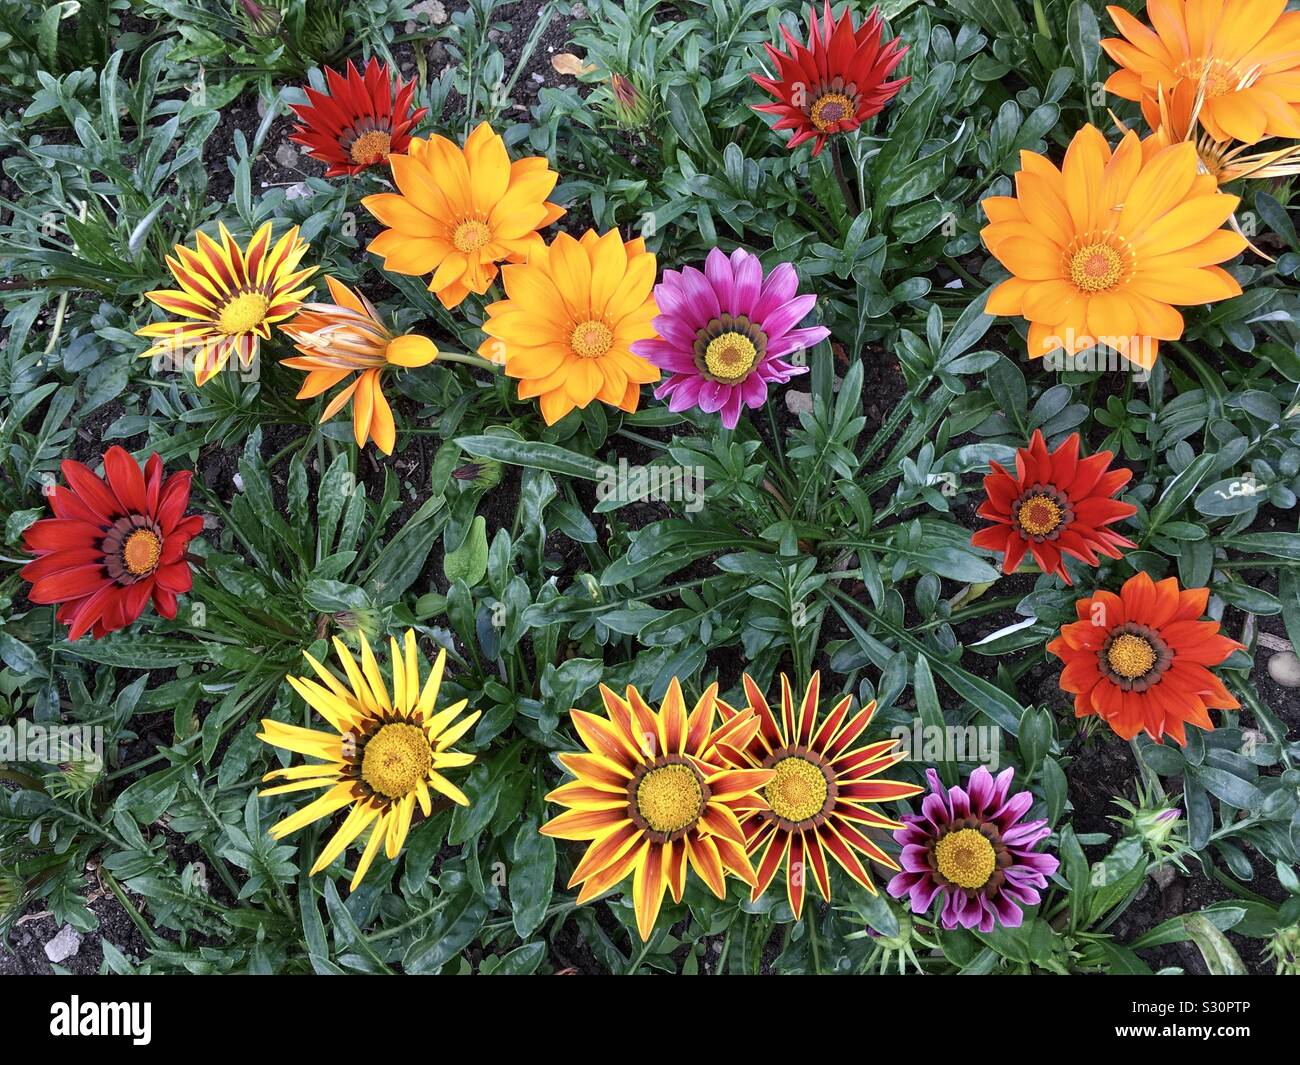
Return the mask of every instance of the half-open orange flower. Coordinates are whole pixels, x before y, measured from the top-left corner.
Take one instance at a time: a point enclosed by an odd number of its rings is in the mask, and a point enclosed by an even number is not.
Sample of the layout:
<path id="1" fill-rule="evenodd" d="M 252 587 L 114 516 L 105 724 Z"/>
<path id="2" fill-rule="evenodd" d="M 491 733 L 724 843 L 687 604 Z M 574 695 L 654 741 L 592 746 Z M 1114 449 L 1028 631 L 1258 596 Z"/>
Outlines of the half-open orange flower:
<path id="1" fill-rule="evenodd" d="M 1064 564 L 1063 555 L 1069 555 L 1093 566 L 1099 565 L 1098 555 L 1121 558 L 1121 548 L 1136 548 L 1136 543 L 1105 527 L 1136 513 L 1136 506 L 1112 498 L 1133 476 L 1128 468 L 1110 469 L 1113 452 L 1105 451 L 1080 459 L 1080 434 L 1074 433 L 1049 454 L 1042 432 L 1036 429 L 1027 448 L 1017 449 L 1014 475 L 994 460 L 989 463 L 993 472 L 983 479 L 987 497 L 976 513 L 996 523 L 973 534 L 972 545 L 1004 554 L 1003 573 L 1015 572 L 1027 550 L 1044 573 L 1055 573 L 1069 585 L 1073 582 Z"/>
<path id="2" fill-rule="evenodd" d="M 1119 595 L 1103 590 L 1075 602 L 1079 621 L 1062 626 L 1059 636 L 1047 644 L 1047 650 L 1065 663 L 1059 684 L 1063 691 L 1075 694 L 1075 717 L 1100 716 L 1121 738 L 1131 739 L 1144 730 L 1158 743 L 1165 734 L 1185 745 L 1185 723 L 1210 731 L 1214 727 L 1206 708 L 1235 709 L 1240 705 L 1210 668 L 1245 646 L 1220 634 L 1218 622 L 1202 620 L 1209 594 L 1207 589 L 1181 589 L 1173 576 L 1155 583 L 1144 571 L 1126 581 Z"/>
<path id="3" fill-rule="evenodd" d="M 1214 140 L 1253 143 L 1267 136 L 1300 137 L 1300 12 L 1287 12 L 1287 0 L 1148 0 L 1147 11 L 1153 30 L 1116 5 L 1106 8 L 1123 37 L 1102 39 L 1101 45 L 1120 68 L 1105 83 L 1106 90 L 1128 100 L 1141 101 L 1144 117 L 1153 129 L 1159 125 L 1157 98 L 1160 90 L 1169 95 L 1185 85 L 1204 96 L 1198 119 Z"/>
<path id="4" fill-rule="evenodd" d="M 988 249 L 1014 275 L 990 291 L 987 313 L 1028 319 L 1028 354 L 1035 359 L 1063 348 L 1072 354 L 1101 344 L 1147 370 L 1154 365 L 1160 341 L 1181 338 L 1185 322 L 1174 306 L 1209 303 L 1241 295 L 1240 285 L 1217 264 L 1232 258 L 1247 245 L 1244 236 L 1219 228 L 1235 209 L 1239 198 L 1219 192 L 1213 176 L 1199 173 L 1195 146 L 1185 142 L 1172 145 L 1145 159 L 1137 133 L 1127 132 L 1114 153 L 1098 129 L 1086 124 L 1072 139 L 1060 170 L 1044 157 L 1024 150 L 1013 197 L 990 197 L 981 202 L 990 223 L 980 233 Z"/>
<path id="5" fill-rule="evenodd" d="M 559 178 L 542 156 L 511 161 L 502 138 L 484 121 L 467 137 L 463 150 L 442 136 L 411 139 L 406 153 L 388 156 L 399 192 L 366 196 L 361 203 L 387 227 L 367 247 L 384 258 L 384 269 L 413 277 L 433 273 L 428 286 L 445 307 L 456 307 L 469 293 L 484 294 L 497 276 L 499 261 L 522 262 L 542 241 L 537 232 L 564 214 L 564 209 L 546 200 Z"/>
<path id="6" fill-rule="evenodd" d="M 395 442 L 395 426 L 392 411 L 381 389 L 381 374 L 389 367 L 413 368 L 429 364 L 438 357 L 438 349 L 430 339 L 414 334 L 395 336 L 370 301 L 330 276 L 326 278 L 334 303 L 306 303 L 293 321 L 279 328 L 294 341 L 301 356 L 280 360 L 286 366 L 308 372 L 296 399 L 314 398 L 355 373 L 358 377 L 330 401 L 322 413 L 321 422 L 328 420 L 351 400 L 353 404 L 354 437 L 359 448 L 371 437 L 380 450 L 391 455 Z"/>
<path id="7" fill-rule="evenodd" d="M 548 426 L 597 399 L 630 412 L 637 409 L 641 385 L 660 380 L 660 370 L 645 358 L 632 352 L 632 343 L 656 336 L 651 322 L 658 312 L 653 293 L 657 262 L 640 237 L 625 244 L 616 229 L 599 236 L 589 229 L 579 240 L 561 232 L 550 246 L 533 251 L 526 264 L 506 266 L 502 276 L 507 299 L 490 304 L 479 354 L 504 366 L 507 376 L 519 379 L 519 399 L 539 397 L 541 412 Z"/>
<path id="8" fill-rule="evenodd" d="M 722 757 L 720 745 L 744 748 L 759 727 L 754 714 L 733 712 L 718 726 L 717 684 L 710 686 L 688 714 L 679 680 L 672 678 L 659 712 L 652 710 L 635 687 L 628 686 L 625 699 L 601 685 L 606 717 L 573 708 L 570 718 L 587 752 L 558 754 L 559 761 L 577 778 L 546 795 L 547 800 L 569 808 L 541 827 L 542 834 L 568 840 L 590 841 L 585 854 L 573 873 L 568 886 L 583 885 L 576 901 L 584 903 L 606 892 L 631 873 L 635 913 L 641 940 L 650 939 L 666 890 L 680 903 L 684 892 L 688 863 L 717 898 L 725 897 L 725 876 L 731 872 L 752 886 L 756 883 L 739 818 L 766 805 L 757 791 L 774 775 L 766 769 L 735 768 Z"/>
<path id="9" fill-rule="evenodd" d="M 804 905 L 806 874 L 809 868 L 824 900 L 831 900 L 827 853 L 857 882 L 873 895 L 878 893 L 861 855 L 894 871 L 899 868 L 892 858 L 867 836 L 864 829 L 900 829 L 902 824 L 875 811 L 872 804 L 903 799 L 921 793 L 922 787 L 875 777 L 907 757 L 894 738 L 865 745 L 854 745 L 866 730 L 877 708 L 874 701 L 850 716 L 851 694 L 841 698 L 821 721 L 817 721 L 820 675 L 815 673 L 797 706 L 788 677 L 781 675 L 780 719 L 748 673 L 742 677 L 748 706 L 743 712 L 721 703 L 724 720 L 743 719 L 755 713 L 760 726 L 746 746 L 728 739 L 721 744 L 722 753 L 735 763 L 770 770 L 773 776 L 762 791 L 768 809 L 752 809 L 742 821 L 748 854 L 762 853 L 751 898 L 758 900 L 783 865 L 786 870 L 787 898 L 797 920 Z"/>

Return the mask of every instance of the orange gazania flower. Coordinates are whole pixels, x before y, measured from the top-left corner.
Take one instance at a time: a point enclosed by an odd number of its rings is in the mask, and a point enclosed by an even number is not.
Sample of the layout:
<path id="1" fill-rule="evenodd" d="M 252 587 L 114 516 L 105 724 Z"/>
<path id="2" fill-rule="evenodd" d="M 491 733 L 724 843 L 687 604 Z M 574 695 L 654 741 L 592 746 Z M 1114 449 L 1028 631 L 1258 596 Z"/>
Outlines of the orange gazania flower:
<path id="1" fill-rule="evenodd" d="M 1148 0 L 1147 9 L 1154 31 L 1117 6 L 1106 8 L 1123 37 L 1102 39 L 1102 47 L 1121 68 L 1105 82 L 1106 90 L 1128 100 L 1141 101 L 1144 117 L 1153 129 L 1159 125 L 1157 97 L 1160 90 L 1169 95 L 1187 84 L 1205 97 L 1199 116 L 1202 127 L 1217 141 L 1255 142 L 1266 136 L 1300 137 L 1300 13 L 1286 12 L 1287 0 L 1218 0 L 1209 4 L 1194 0 Z"/>
<path id="2" fill-rule="evenodd" d="M 154 323 L 137 330 L 137 335 L 154 338 L 156 342 L 139 357 L 193 355 L 197 385 L 201 386 L 224 367 L 231 354 L 237 352 L 242 366 L 249 369 L 258 352 L 261 339 L 270 340 L 270 326 L 292 317 L 311 288 L 303 284 L 318 268 L 296 269 L 310 245 L 300 239 L 298 227 L 293 227 L 272 247 L 272 224 L 268 221 L 254 235 L 246 249 L 241 249 L 222 223 L 219 227 L 220 244 L 198 231 L 196 249 L 176 245 L 177 258 L 167 257 L 167 264 L 182 289 L 150 291 L 144 295 L 158 306 L 191 320 Z"/>
<path id="3" fill-rule="evenodd" d="M 384 269 L 414 277 L 432 272 L 429 288 L 447 308 L 458 306 L 470 292 L 484 294 L 497 276 L 499 261 L 522 262 L 542 241 L 537 232 L 564 214 L 564 209 L 546 200 L 559 178 L 543 157 L 531 157 L 511 162 L 502 138 L 484 121 L 468 136 L 463 150 L 444 137 L 412 138 L 406 154 L 390 154 L 389 161 L 400 194 L 385 193 L 364 197 L 361 203 L 387 227 L 367 247 L 384 258 Z"/>
<path id="4" fill-rule="evenodd" d="M 602 684 L 600 689 L 607 717 L 573 709 L 570 716 L 587 752 L 558 754 L 559 761 L 577 778 L 546 795 L 547 800 L 569 808 L 540 828 L 543 835 L 590 842 L 568 885 L 583 885 L 576 901 L 584 903 L 606 892 L 631 873 L 638 931 L 643 942 L 651 936 L 666 890 L 680 903 L 684 891 L 688 864 L 719 899 L 725 896 L 725 877 L 730 872 L 753 886 L 756 877 L 746 855 L 739 818 L 765 805 L 758 791 L 773 775 L 765 769 L 736 769 L 720 755 L 721 744 L 744 748 L 759 726 L 753 714 L 732 712 L 717 728 L 717 684 L 710 686 L 688 714 L 679 681 L 672 678 L 659 712 L 653 711 L 634 687 L 629 686 L 623 699 Z"/>
<path id="5" fill-rule="evenodd" d="M 1135 548 L 1137 544 L 1104 527 L 1135 514 L 1136 506 L 1112 498 L 1133 476 L 1128 468 L 1109 469 L 1114 454 L 1108 450 L 1080 460 L 1080 434 L 1074 433 L 1049 454 L 1042 432 L 1036 429 L 1027 448 L 1017 449 L 1015 474 L 990 460 L 991 474 L 983 479 L 987 497 L 976 513 L 996 523 L 973 534 L 973 545 L 1004 554 L 1003 573 L 1013 573 L 1028 550 L 1044 573 L 1056 573 L 1068 584 L 1073 583 L 1062 559 L 1067 554 L 1093 566 L 1099 565 L 1098 554 L 1120 559 L 1120 548 Z"/>
<path id="6" fill-rule="evenodd" d="M 327 164 L 326 177 L 354 175 L 371 166 L 386 163 L 391 152 L 405 152 L 410 141 L 410 131 L 427 112 L 426 107 L 411 111 L 416 79 L 403 83 L 395 78 L 388 66 L 371 57 L 363 74 L 348 60 L 346 76 L 326 67 L 327 95 L 305 85 L 308 103 L 290 105 L 300 121 L 289 139 L 306 147 L 312 157 Z"/>
<path id="7" fill-rule="evenodd" d="M 1035 359 L 1063 348 L 1071 354 L 1104 343 L 1146 370 L 1154 365 L 1160 340 L 1179 339 L 1185 324 L 1175 306 L 1215 302 L 1241 294 L 1240 285 L 1217 264 L 1232 258 L 1247 245 L 1244 236 L 1219 228 L 1235 209 L 1239 198 L 1219 192 L 1214 177 L 1198 172 L 1196 149 L 1190 142 L 1172 145 L 1145 159 L 1137 133 L 1127 132 L 1113 153 L 1099 130 L 1087 124 L 1073 137 L 1060 170 L 1044 157 L 1024 150 L 1013 197 L 990 197 L 981 202 L 990 223 L 980 233 L 988 249 L 1014 275 L 990 291 L 987 313 L 1028 319 L 1028 354 Z"/>
<path id="8" fill-rule="evenodd" d="M 309 372 L 296 398 L 305 399 L 316 397 L 355 373 L 358 377 L 329 402 L 320 419 L 325 422 L 352 400 L 353 406 L 354 436 L 359 448 L 371 437 L 382 452 L 391 455 L 395 442 L 395 427 L 392 411 L 381 389 L 381 374 L 389 367 L 413 368 L 429 364 L 437 358 L 438 349 L 429 338 L 414 334 L 396 336 L 391 332 L 371 302 L 332 277 L 326 278 L 334 303 L 305 304 L 293 322 L 279 328 L 293 340 L 301 356 L 280 360 L 285 366 Z"/>
<path id="9" fill-rule="evenodd" d="M 1062 626 L 1059 636 L 1047 644 L 1047 650 L 1065 663 L 1060 682 L 1063 691 L 1075 694 L 1075 717 L 1100 716 L 1122 738 L 1131 739 L 1144 730 L 1158 743 L 1165 734 L 1185 745 L 1185 723 L 1207 730 L 1214 729 L 1206 708 L 1235 709 L 1240 705 L 1210 668 L 1245 646 L 1220 634 L 1218 622 L 1202 619 L 1208 599 L 1208 588 L 1181 590 L 1175 577 L 1155 582 L 1144 571 L 1126 581 L 1118 595 L 1102 590 L 1075 603 L 1079 621 Z"/>
<path id="10" fill-rule="evenodd" d="M 561 232 L 550 246 L 535 250 L 526 264 L 507 266 L 502 270 L 506 299 L 488 305 L 488 319 L 482 327 L 488 338 L 480 347 L 479 354 L 505 366 L 506 375 L 520 380 L 519 399 L 539 397 L 541 412 L 548 426 L 597 399 L 630 412 L 637 409 L 641 385 L 660 380 L 660 369 L 631 350 L 632 343 L 655 336 L 651 321 L 659 313 L 652 294 L 657 262 L 640 237 L 625 244 L 616 229 L 600 236 L 590 229 L 578 240 Z"/>
<path id="11" fill-rule="evenodd" d="M 802 699 L 797 705 L 787 676 L 781 675 L 780 719 L 748 673 L 742 679 L 749 707 L 740 712 L 722 703 L 723 720 L 743 719 L 755 713 L 760 726 L 746 746 L 729 739 L 721 745 L 723 753 L 736 764 L 771 770 L 772 778 L 761 791 L 768 808 L 752 809 L 742 821 L 749 855 L 762 854 L 751 898 L 758 900 L 783 865 L 786 869 L 787 897 L 796 919 L 800 919 L 805 897 L 806 870 L 810 869 L 824 900 L 831 900 L 827 853 L 854 879 L 873 895 L 878 892 L 860 855 L 896 871 L 900 867 L 865 834 L 864 829 L 900 829 L 902 824 L 875 811 L 872 804 L 903 799 L 921 793 L 922 787 L 875 777 L 905 758 L 895 738 L 855 747 L 855 742 L 864 734 L 877 708 L 874 701 L 850 716 L 851 695 L 844 696 L 818 724 L 817 719 L 821 675 L 815 672 Z"/>

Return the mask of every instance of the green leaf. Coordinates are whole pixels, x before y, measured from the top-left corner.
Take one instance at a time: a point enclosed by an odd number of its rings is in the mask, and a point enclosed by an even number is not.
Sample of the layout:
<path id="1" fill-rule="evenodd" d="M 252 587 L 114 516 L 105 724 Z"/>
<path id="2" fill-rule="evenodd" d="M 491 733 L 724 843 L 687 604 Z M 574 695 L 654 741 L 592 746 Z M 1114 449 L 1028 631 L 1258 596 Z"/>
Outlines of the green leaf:
<path id="1" fill-rule="evenodd" d="M 488 547 L 485 518 L 480 515 L 475 517 L 461 546 L 445 555 L 444 562 L 444 574 L 449 584 L 459 579 L 471 587 L 477 585 L 486 575 L 488 563 Z M 521 934 L 521 938 L 526 938 L 526 934 Z"/>

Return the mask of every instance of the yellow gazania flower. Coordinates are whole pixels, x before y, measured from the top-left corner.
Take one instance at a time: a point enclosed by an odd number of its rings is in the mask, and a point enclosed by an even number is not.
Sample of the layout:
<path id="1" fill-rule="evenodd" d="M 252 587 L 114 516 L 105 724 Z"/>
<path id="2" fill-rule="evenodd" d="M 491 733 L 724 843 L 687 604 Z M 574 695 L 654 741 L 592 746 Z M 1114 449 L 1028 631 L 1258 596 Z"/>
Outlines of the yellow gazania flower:
<path id="1" fill-rule="evenodd" d="M 1199 114 L 1200 123 L 1215 141 L 1253 143 L 1267 136 L 1300 137 L 1300 13 L 1286 11 L 1288 0 L 1148 0 L 1147 11 L 1153 30 L 1116 5 L 1106 8 L 1123 37 L 1102 39 L 1101 45 L 1120 68 L 1105 82 L 1105 89 L 1127 100 L 1140 101 L 1148 126 L 1157 127 L 1156 101 L 1159 89 L 1167 94 L 1188 83 L 1203 86 L 1204 105 Z"/>
<path id="2" fill-rule="evenodd" d="M 394 336 L 374 306 L 365 298 L 332 277 L 326 277 L 333 303 L 305 304 L 292 322 L 279 328 L 294 341 L 301 356 L 280 360 L 285 366 L 309 372 L 296 398 L 307 399 L 316 397 L 354 373 L 359 376 L 332 399 L 321 415 L 324 423 L 352 400 L 355 441 L 360 448 L 371 437 L 380 450 L 391 455 L 395 442 L 395 427 L 392 411 L 381 389 L 381 375 L 388 366 L 411 368 L 427 365 L 438 357 L 438 349 L 430 339 L 414 334 Z"/>
<path id="3" fill-rule="evenodd" d="M 146 292 L 146 297 L 165 310 L 192 320 L 152 323 L 137 331 L 138 335 L 157 339 L 140 357 L 195 351 L 195 381 L 201 386 L 224 367 L 233 351 L 238 353 L 242 367 L 248 368 L 259 350 L 259 339 L 271 339 L 270 325 L 286 320 L 296 312 L 311 286 L 300 287 L 318 268 L 295 269 L 310 246 L 299 238 L 296 225 L 272 246 L 272 223 L 266 222 L 243 250 L 223 225 L 219 225 L 219 243 L 199 231 L 195 250 L 178 244 L 175 258 L 165 260 L 181 289 Z"/>
<path id="4" fill-rule="evenodd" d="M 350 885 L 357 888 L 382 844 L 388 858 L 395 860 L 404 844 L 417 802 L 426 818 L 432 811 L 430 788 L 459 805 L 469 806 L 469 798 L 440 771 L 470 765 L 476 756 L 449 749 L 480 717 L 479 711 L 462 717 L 467 705 L 464 699 L 435 714 L 434 709 L 443 677 L 447 652 L 441 649 L 422 688 L 420 682 L 421 663 L 413 630 L 406 630 L 404 650 L 391 638 L 392 697 L 367 639 L 361 634 L 361 666 L 337 637 L 333 642 L 346 682 L 307 653 L 303 654 L 323 684 L 306 677 L 286 677 L 294 689 L 336 732 L 328 733 L 263 718 L 258 738 L 271 745 L 324 761 L 278 769 L 265 775 L 264 781 L 283 779 L 290 782 L 263 789 L 263 796 L 327 787 L 325 794 L 272 826 L 269 832 L 276 841 L 349 805 L 347 818 L 311 867 L 312 876 L 329 866 L 369 825 L 371 833 Z"/>
<path id="5" fill-rule="evenodd" d="M 399 192 L 366 196 L 361 203 L 387 227 L 367 247 L 384 258 L 384 269 L 411 276 L 433 273 L 428 287 L 448 309 L 457 306 L 469 293 L 484 294 L 497 276 L 499 261 L 521 262 L 541 240 L 536 232 L 564 214 L 564 209 L 546 200 L 559 178 L 543 157 L 531 157 L 511 162 L 502 138 L 484 121 L 468 136 L 463 150 L 444 137 L 412 138 L 406 153 L 388 156 Z"/>
<path id="6" fill-rule="evenodd" d="M 503 280 L 507 298 L 488 305 L 488 318 L 482 327 L 488 338 L 479 348 L 479 354 L 503 366 L 507 375 L 520 380 L 518 398 L 540 397 L 540 410 L 548 426 L 597 399 L 630 412 L 637 409 L 641 385 L 660 380 L 660 369 L 630 350 L 633 342 L 655 336 L 651 322 L 658 312 L 652 293 L 657 262 L 640 237 L 625 244 L 616 229 L 600 236 L 590 229 L 578 240 L 561 232 L 550 246 L 536 250 L 525 264 L 504 267 Z"/>
<path id="7" fill-rule="evenodd" d="M 747 857 L 739 818 L 766 805 L 757 791 L 773 777 L 769 770 L 731 768 L 721 753 L 720 746 L 744 748 L 758 727 L 757 717 L 747 711 L 714 728 L 718 711 L 717 684 L 711 686 L 688 714 L 680 685 L 673 677 L 659 712 L 653 711 L 634 687 L 628 686 L 625 699 L 600 686 L 607 717 L 573 709 L 570 716 L 587 752 L 558 754 L 559 761 L 577 778 L 546 795 L 547 800 L 569 808 L 540 828 L 543 835 L 590 842 L 568 885 L 583 885 L 576 901 L 585 903 L 609 890 L 631 873 L 638 931 L 643 942 L 651 936 L 666 890 L 680 903 L 689 865 L 719 899 L 725 896 L 725 876 L 731 872 L 753 887 L 756 877 Z"/>
<path id="8" fill-rule="evenodd" d="M 1214 177 L 1199 172 L 1195 147 L 1185 142 L 1166 147 L 1145 159 L 1137 133 L 1128 132 L 1113 153 L 1100 131 L 1087 124 L 1073 137 L 1060 170 L 1044 157 L 1024 150 L 1013 197 L 989 197 L 981 203 L 991 223 L 980 232 L 987 248 L 1014 275 L 991 290 L 985 310 L 991 314 L 1023 317 L 1029 321 L 1028 354 L 1035 359 L 1063 348 L 1071 354 L 1103 343 L 1147 370 L 1155 364 L 1159 340 L 1179 339 L 1185 324 L 1175 306 L 1209 303 L 1241 295 L 1239 283 L 1217 265 L 1237 255 L 1247 244 L 1242 236 L 1219 228 L 1235 209 L 1239 198 L 1219 192 Z"/>

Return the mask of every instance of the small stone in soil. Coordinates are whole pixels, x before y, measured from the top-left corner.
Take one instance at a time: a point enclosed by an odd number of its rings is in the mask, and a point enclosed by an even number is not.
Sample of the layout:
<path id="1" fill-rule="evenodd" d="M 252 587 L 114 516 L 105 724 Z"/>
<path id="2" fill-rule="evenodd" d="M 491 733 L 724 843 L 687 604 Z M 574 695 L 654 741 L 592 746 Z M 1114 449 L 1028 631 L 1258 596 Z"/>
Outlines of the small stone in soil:
<path id="1" fill-rule="evenodd" d="M 1276 683 L 1283 687 L 1292 688 L 1300 687 L 1300 658 L 1292 651 L 1273 654 L 1268 660 L 1267 665 L 1268 673 Z"/>
<path id="2" fill-rule="evenodd" d="M 51 963 L 58 964 L 77 954 L 80 948 L 82 937 L 69 925 L 65 925 L 55 936 L 44 945 L 44 949 L 46 956 Z"/>
<path id="3" fill-rule="evenodd" d="M 298 161 L 298 156 L 296 151 L 289 143 L 284 142 L 277 149 L 275 155 L 276 162 L 281 166 L 287 168 L 296 168 Z"/>
<path id="4" fill-rule="evenodd" d="M 794 390 L 787 390 L 785 394 L 785 402 L 788 409 L 792 414 L 811 413 L 813 408 L 812 394 Z"/>

